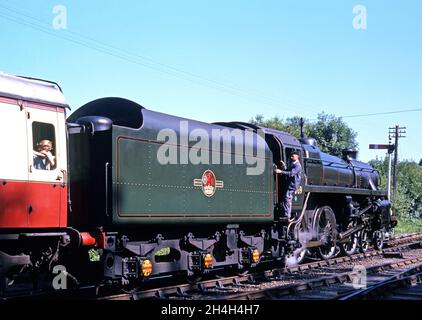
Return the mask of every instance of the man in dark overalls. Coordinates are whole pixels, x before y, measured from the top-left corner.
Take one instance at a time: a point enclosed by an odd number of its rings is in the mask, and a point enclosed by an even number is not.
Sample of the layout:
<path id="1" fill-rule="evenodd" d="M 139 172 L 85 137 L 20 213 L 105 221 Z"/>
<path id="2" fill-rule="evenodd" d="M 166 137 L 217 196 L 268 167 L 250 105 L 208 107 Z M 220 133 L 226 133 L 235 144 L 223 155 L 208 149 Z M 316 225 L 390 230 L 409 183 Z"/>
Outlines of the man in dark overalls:
<path id="1" fill-rule="evenodd" d="M 281 175 L 286 176 L 287 185 L 287 189 L 282 202 L 282 211 L 285 217 L 287 217 L 290 221 L 291 215 L 292 205 L 292 201 L 294 193 L 300 185 L 301 181 L 302 171 L 302 167 L 299 160 L 299 152 L 293 151 L 290 155 L 291 162 L 290 163 L 286 170 L 276 169 L 276 173 Z"/>

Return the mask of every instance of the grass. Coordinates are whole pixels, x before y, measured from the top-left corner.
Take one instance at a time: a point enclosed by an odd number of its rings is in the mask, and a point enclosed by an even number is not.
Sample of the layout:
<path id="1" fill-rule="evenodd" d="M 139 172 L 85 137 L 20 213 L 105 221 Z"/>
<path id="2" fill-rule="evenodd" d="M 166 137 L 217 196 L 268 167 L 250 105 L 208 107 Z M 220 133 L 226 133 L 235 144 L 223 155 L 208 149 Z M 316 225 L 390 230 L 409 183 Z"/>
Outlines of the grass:
<path id="1" fill-rule="evenodd" d="M 396 234 L 405 233 L 422 232 L 422 220 L 416 220 L 412 221 L 399 219 L 397 225 L 394 229 L 394 230 Z"/>

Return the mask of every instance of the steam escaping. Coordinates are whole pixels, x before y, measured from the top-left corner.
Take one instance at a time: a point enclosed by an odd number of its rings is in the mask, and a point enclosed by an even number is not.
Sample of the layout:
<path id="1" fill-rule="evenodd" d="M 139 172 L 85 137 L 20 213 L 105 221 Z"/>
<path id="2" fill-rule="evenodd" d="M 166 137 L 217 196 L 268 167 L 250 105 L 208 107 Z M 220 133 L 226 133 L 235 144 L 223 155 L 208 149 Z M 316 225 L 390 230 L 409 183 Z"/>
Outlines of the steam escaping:
<path id="1" fill-rule="evenodd" d="M 303 256 L 304 254 L 305 256 L 307 248 L 302 247 L 297 249 L 291 254 L 286 256 L 286 267 L 294 267 L 296 266 L 303 261 L 304 257 Z"/>
<path id="2" fill-rule="evenodd" d="M 306 246 L 306 244 L 314 238 L 315 232 L 310 231 L 306 230 L 299 230 L 298 234 L 297 235 L 297 239 L 301 246 L 295 250 L 291 254 L 286 256 L 286 262 L 285 260 L 286 267 L 294 267 L 301 263 L 305 259 L 307 254 L 308 254 L 308 250 Z"/>

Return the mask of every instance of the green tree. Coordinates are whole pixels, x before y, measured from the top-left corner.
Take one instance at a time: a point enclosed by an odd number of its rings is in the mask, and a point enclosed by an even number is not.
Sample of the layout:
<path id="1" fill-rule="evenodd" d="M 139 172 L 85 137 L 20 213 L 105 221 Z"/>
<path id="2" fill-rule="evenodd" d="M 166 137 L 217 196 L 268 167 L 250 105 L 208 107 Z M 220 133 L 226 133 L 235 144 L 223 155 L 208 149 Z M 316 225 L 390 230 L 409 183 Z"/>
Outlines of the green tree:
<path id="1" fill-rule="evenodd" d="M 415 219 L 422 218 L 422 169 L 417 163 L 409 161 L 404 161 L 399 163 L 397 171 L 397 179 L 403 187 L 405 193 L 410 200 L 410 204 L 409 219 Z"/>
<path id="2" fill-rule="evenodd" d="M 297 117 L 288 118 L 285 120 L 276 116 L 270 119 L 265 120 L 262 115 L 258 115 L 249 121 L 250 123 L 286 132 L 291 134 L 297 137 L 300 137 L 300 117 L 296 116 Z M 305 121 L 305 129 L 308 125 Z"/>
<path id="3" fill-rule="evenodd" d="M 356 140 L 357 133 L 344 122 L 341 117 L 337 117 L 323 113 L 318 115 L 317 122 L 309 126 L 307 134 L 308 136 L 316 138 L 319 146 L 322 151 L 335 155 L 341 156 L 343 149 L 358 149 L 358 144 Z"/>
<path id="4" fill-rule="evenodd" d="M 397 189 L 393 204 L 393 209 L 397 216 L 404 220 L 409 220 L 411 221 L 422 218 L 422 168 L 416 163 L 412 161 L 403 161 L 398 163 L 397 176 Z M 380 188 L 385 189 L 387 188 L 387 183 L 388 161 L 386 157 L 384 160 L 371 160 L 370 164 L 376 168 L 379 172 L 381 181 Z"/>
<path id="5" fill-rule="evenodd" d="M 341 117 L 336 117 L 333 115 L 322 113 L 318 115 L 317 120 L 313 122 L 305 119 L 304 132 L 306 136 L 315 138 L 321 151 L 334 155 L 341 156 L 342 150 L 348 148 L 355 149 L 359 146 L 356 140 L 357 133 L 343 121 Z M 296 116 L 285 120 L 276 116 L 276 117 L 267 120 L 266 121 L 262 115 L 257 115 L 256 117 L 250 120 L 251 123 L 287 132 L 297 137 L 300 137 L 300 117 Z"/>

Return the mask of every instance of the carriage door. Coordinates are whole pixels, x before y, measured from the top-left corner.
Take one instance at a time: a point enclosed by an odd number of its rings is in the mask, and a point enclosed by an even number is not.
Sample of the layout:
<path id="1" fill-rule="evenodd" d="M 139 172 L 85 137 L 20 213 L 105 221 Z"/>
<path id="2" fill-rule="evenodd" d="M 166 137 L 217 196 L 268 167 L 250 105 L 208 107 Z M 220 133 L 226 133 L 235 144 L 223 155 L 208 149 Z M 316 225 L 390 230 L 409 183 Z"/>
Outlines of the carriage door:
<path id="1" fill-rule="evenodd" d="M 26 118 L 24 110 L 16 103 L 8 102 L 0 100 L 0 141 L 2 148 L 0 159 L 0 228 L 24 228 L 28 226 L 28 216 L 27 212 L 26 201 L 28 178 L 27 135 Z"/>
<path id="2" fill-rule="evenodd" d="M 28 193 L 28 215 L 29 227 L 60 227 L 60 221 L 62 190 L 61 184 L 64 178 L 62 170 L 61 148 L 66 147 L 60 145 L 60 139 L 58 111 L 56 107 L 36 108 L 26 107 L 27 117 L 28 149 L 29 192 Z M 46 156 L 43 157 L 43 150 L 51 153 L 54 163 L 50 163 Z"/>

